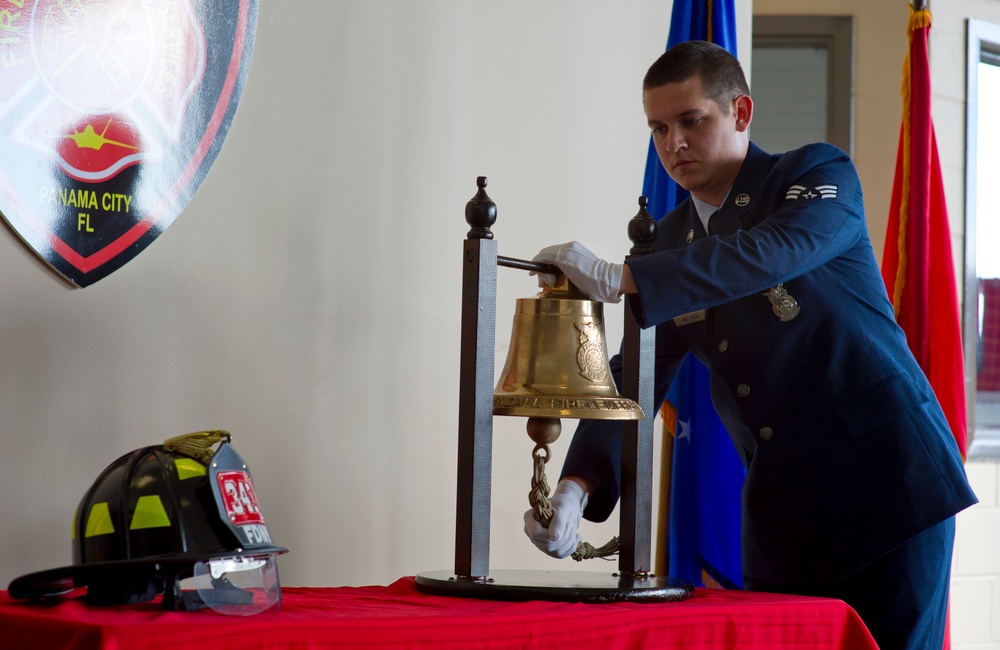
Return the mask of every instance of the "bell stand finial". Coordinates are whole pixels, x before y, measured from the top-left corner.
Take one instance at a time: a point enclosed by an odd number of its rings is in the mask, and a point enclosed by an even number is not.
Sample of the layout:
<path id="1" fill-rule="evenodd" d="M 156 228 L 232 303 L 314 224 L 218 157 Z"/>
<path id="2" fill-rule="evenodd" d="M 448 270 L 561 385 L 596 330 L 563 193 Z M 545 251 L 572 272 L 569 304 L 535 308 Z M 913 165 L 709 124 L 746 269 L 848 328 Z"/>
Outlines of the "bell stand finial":
<path id="1" fill-rule="evenodd" d="M 493 239 L 493 234 L 490 228 L 495 222 L 497 217 L 497 206 L 488 195 L 485 189 L 488 183 L 487 177 L 480 175 L 477 179 L 478 193 L 466 204 L 465 215 L 467 223 L 472 227 L 467 235 L 467 239 Z"/>
<path id="2" fill-rule="evenodd" d="M 635 216 L 630 219 L 628 226 L 628 236 L 633 245 L 630 251 L 630 255 L 644 255 L 653 252 L 652 245 L 656 237 L 657 224 L 647 210 L 648 196 L 640 196 L 638 200 L 639 210 Z"/>

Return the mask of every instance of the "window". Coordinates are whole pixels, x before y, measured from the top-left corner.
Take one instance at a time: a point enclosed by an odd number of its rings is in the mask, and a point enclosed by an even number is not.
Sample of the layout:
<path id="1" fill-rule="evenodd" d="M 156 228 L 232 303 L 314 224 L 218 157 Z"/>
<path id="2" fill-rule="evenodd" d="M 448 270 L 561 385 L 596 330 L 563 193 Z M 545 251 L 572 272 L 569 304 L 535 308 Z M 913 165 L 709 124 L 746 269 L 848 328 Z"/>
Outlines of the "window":
<path id="1" fill-rule="evenodd" d="M 1000 105 L 1000 26 L 970 18 L 967 25 L 966 165 L 965 236 L 966 240 L 964 308 L 963 321 L 970 441 L 968 458 L 1000 459 L 1000 258 L 996 254 L 1000 241 L 1000 198 L 992 189 L 1000 175 L 1000 126 L 995 118 L 996 105 Z"/>
<path id="2" fill-rule="evenodd" d="M 853 151 L 853 18 L 849 16 L 754 16 L 751 75 L 752 91 L 755 107 L 750 139 L 769 152 L 782 152 L 813 142 L 824 141 L 838 146 L 850 155 Z"/>

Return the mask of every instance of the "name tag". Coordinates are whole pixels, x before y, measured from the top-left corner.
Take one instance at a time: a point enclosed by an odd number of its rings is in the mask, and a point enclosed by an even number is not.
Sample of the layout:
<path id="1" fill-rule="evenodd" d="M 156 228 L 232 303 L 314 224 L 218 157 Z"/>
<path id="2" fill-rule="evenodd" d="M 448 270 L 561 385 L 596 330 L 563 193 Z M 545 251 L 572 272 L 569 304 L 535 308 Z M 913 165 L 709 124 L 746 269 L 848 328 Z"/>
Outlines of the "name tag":
<path id="1" fill-rule="evenodd" d="M 673 321 L 678 327 L 702 321 L 706 319 L 706 311 L 704 309 L 688 313 L 674 318 Z"/>

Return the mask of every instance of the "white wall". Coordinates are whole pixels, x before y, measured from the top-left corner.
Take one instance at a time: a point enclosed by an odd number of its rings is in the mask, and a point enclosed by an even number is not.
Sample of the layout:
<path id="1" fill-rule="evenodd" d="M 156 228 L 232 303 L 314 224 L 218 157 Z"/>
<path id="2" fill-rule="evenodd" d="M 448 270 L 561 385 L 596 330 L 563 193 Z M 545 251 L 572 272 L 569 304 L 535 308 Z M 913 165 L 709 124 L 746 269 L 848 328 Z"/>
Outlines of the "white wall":
<path id="1" fill-rule="evenodd" d="M 188 431 L 226 427 L 249 464 L 275 541 L 292 549 L 280 562 L 285 585 L 385 584 L 405 574 L 453 567 L 461 259 L 465 202 L 474 195 L 476 175 L 487 175 L 500 215 L 494 230 L 503 255 L 529 258 L 545 245 L 578 238 L 602 256 L 621 258 L 627 250 L 626 223 L 637 210 L 648 137 L 641 106 L 640 79 L 667 41 L 669 1 L 607 2 L 310 0 L 292 4 L 261 2 L 255 51 L 243 102 L 216 165 L 186 210 L 152 246 L 116 273 L 86 289 L 68 289 L 5 228 L 0 231 L 0 441 L 0 588 L 20 574 L 70 563 L 70 524 L 77 501 L 103 468 L 120 454 Z M 492 565 L 496 568 L 554 566 L 528 543 L 520 529 L 532 467 L 523 418 L 498 418 L 495 435 Z M 502 268 L 499 281 L 497 370 L 504 361 L 514 301 L 538 290 L 528 274 Z M 608 308 L 608 339 L 618 345 L 621 306 Z M 574 422 L 568 422 L 554 452 L 560 465 Z M 618 529 L 614 522 L 587 537 L 600 544 Z M 747 0 L 740 10 L 746 40 L 750 20 Z"/>
<path id="2" fill-rule="evenodd" d="M 951 602 L 952 650 L 1000 650 L 1000 554 L 997 549 L 1000 538 L 1000 464 L 993 462 L 979 462 L 969 461 L 967 468 L 971 483 L 981 502 L 958 515 L 955 551 L 952 569 Z"/>

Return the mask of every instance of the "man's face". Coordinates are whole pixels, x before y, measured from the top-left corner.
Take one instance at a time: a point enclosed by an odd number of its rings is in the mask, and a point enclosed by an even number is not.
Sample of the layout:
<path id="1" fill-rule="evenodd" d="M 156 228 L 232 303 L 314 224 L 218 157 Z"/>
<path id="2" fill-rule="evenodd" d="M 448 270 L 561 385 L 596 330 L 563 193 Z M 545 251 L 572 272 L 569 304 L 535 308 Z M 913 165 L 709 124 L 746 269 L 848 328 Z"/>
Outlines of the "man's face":
<path id="1" fill-rule="evenodd" d="M 752 109 L 750 98 L 744 95 L 734 100 L 728 110 L 724 110 L 713 100 L 703 95 L 701 77 L 695 76 L 685 81 L 652 88 L 644 92 L 644 107 L 658 156 L 669 176 L 682 187 L 697 197 L 714 205 L 721 205 L 745 157 L 748 145 L 747 130 Z"/>

